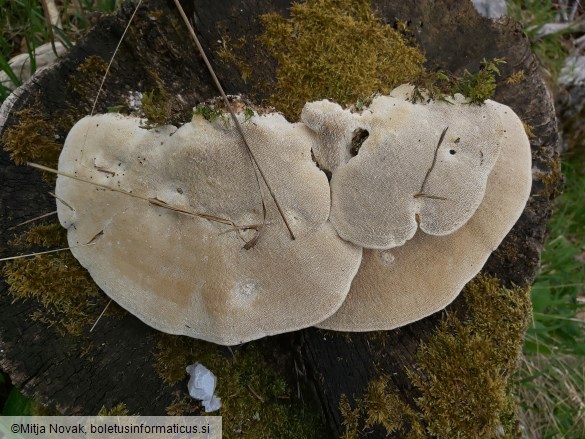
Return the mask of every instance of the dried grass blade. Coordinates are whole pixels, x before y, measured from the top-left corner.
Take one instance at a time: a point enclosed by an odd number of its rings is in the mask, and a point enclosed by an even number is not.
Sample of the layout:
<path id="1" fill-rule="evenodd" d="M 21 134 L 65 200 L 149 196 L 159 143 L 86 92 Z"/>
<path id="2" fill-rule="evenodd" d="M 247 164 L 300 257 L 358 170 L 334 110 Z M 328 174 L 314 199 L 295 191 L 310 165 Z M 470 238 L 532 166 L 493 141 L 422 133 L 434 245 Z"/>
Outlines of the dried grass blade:
<path id="1" fill-rule="evenodd" d="M 81 178 L 76 176 L 61 172 L 57 170 L 41 165 L 29 162 L 28 161 L 27 165 L 34 168 L 55 174 L 98 187 L 111 191 L 123 194 L 128 196 L 146 201 L 154 205 L 191 216 L 203 218 L 212 221 L 233 226 L 234 224 L 231 220 L 203 213 L 189 211 L 176 206 L 173 206 L 160 200 L 147 197 L 136 194 L 90 181 Z"/>
<path id="2" fill-rule="evenodd" d="M 135 16 L 143 1 L 144 0 L 139 0 L 127 24 L 107 66 L 99 87 L 94 101 L 92 107 L 91 111 L 90 116 L 94 116 L 95 109 L 104 85 L 116 55 Z M 88 134 L 89 128 L 87 132 L 86 131 L 81 151 L 81 158 L 83 158 L 84 149 Z"/>
<path id="3" fill-rule="evenodd" d="M 67 207 L 73 211 L 75 211 L 75 209 L 68 203 L 61 198 L 57 196 L 52 192 L 48 192 L 49 195 L 53 197 Z"/>
<path id="4" fill-rule="evenodd" d="M 215 84 L 221 95 L 223 100 L 238 131 L 241 136 L 247 152 L 252 162 L 262 200 L 263 210 L 263 220 L 266 221 L 266 209 L 258 174 L 259 173 L 266 186 L 291 237 L 294 241 L 295 236 L 273 191 L 255 157 L 245 137 L 243 130 L 223 89 L 199 41 L 191 24 L 178 0 L 173 0 L 180 14 L 188 29 L 190 34 L 196 45 L 212 77 Z"/>
<path id="5" fill-rule="evenodd" d="M 92 326 L 89 331 L 91 333 L 95 328 L 102 317 L 105 313 L 108 308 L 112 302 L 112 299 L 110 299 L 108 303 L 106 305 L 103 310 L 98 317 Z"/>
<path id="6" fill-rule="evenodd" d="M 19 259 L 30 257 L 58 252 L 87 246 L 91 245 L 95 245 L 95 243 L 91 242 L 93 243 L 84 244 L 76 246 L 50 250 L 22 255 L 15 256 L 3 258 L 0 258 L 0 262 L 2 262 Z"/>
<path id="7" fill-rule="evenodd" d="M 434 153 L 433 161 L 426 174 L 422 183 L 421 188 L 419 191 L 419 194 L 424 194 L 424 189 L 429 176 L 434 167 L 435 167 L 439 149 L 445 137 L 448 127 L 446 127 L 442 132 Z"/>
<path id="8" fill-rule="evenodd" d="M 422 193 L 418 193 L 413 196 L 415 198 L 425 198 L 439 200 L 448 201 L 448 198 L 444 197 L 438 196 Z"/>
<path id="9" fill-rule="evenodd" d="M 36 217 L 25 221 L 11 227 L 6 230 L 13 230 L 21 226 L 25 225 L 43 218 L 57 214 L 57 211 L 53 211 Z"/>

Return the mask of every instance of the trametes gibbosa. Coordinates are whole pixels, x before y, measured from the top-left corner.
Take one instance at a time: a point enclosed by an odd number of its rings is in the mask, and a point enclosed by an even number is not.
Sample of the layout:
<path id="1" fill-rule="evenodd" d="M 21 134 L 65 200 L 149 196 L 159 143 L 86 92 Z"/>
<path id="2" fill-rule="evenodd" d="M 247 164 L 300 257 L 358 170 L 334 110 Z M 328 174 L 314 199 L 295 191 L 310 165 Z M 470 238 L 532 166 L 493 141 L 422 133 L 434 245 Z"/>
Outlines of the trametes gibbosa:
<path id="1" fill-rule="evenodd" d="M 404 84 L 385 96 L 378 96 L 360 112 L 345 110 L 330 101 L 307 102 L 298 123 L 291 123 L 278 113 L 238 113 L 243 132 L 266 181 L 260 180 L 233 122 L 223 117 L 208 122 L 201 114 L 181 127 L 144 128 L 140 119 L 114 114 L 85 117 L 71 129 L 60 157 L 56 193 L 58 213 L 73 253 L 105 293 L 144 322 L 160 330 L 229 345 L 310 326 L 347 331 L 388 330 L 420 319 L 446 307 L 478 272 L 521 215 L 531 188 L 531 152 L 522 122 L 509 107 L 488 100 L 481 106 L 467 104 L 463 96 L 417 104 L 411 103 L 412 87 Z M 268 184 L 275 198 L 268 197 Z"/>

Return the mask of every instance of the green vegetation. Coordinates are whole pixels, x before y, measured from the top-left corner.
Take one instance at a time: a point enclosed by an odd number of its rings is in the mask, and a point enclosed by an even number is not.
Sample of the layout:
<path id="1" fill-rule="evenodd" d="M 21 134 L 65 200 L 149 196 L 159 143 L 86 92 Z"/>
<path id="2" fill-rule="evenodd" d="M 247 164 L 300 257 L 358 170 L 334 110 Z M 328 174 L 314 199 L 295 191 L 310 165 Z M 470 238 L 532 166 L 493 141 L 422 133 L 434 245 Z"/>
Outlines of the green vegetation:
<path id="1" fill-rule="evenodd" d="M 442 71 L 434 72 L 423 72 L 411 81 L 415 86 L 412 98 L 412 102 L 427 102 L 429 99 L 445 101 L 448 96 L 452 96 L 457 93 L 461 94 L 467 98 L 469 104 L 482 105 L 486 100 L 490 99 L 494 96 L 496 89 L 496 80 L 500 73 L 498 65 L 505 63 L 505 60 L 496 58 L 489 61 L 485 59 L 480 63 L 479 69 L 475 74 L 465 70 L 462 77 L 455 76 Z M 516 77 L 511 80 L 517 81 Z"/>
<path id="2" fill-rule="evenodd" d="M 343 106 L 362 100 L 376 92 L 387 93 L 396 86 L 408 81 L 423 70 L 424 55 L 418 48 L 410 46 L 403 35 L 388 25 L 382 23 L 374 14 L 369 0 L 308 0 L 291 5 L 289 20 L 277 14 L 269 14 L 262 17 L 266 29 L 261 41 L 269 50 L 279 63 L 276 90 L 268 102 L 292 120 L 297 119 L 304 104 L 309 101 L 327 98 L 334 100 Z"/>
<path id="3" fill-rule="evenodd" d="M 61 149 L 61 145 L 55 142 L 55 128 L 51 121 L 44 117 L 37 104 L 35 106 L 19 111 L 15 114 L 18 121 L 14 126 L 6 130 L 2 138 L 2 142 L 4 146 L 4 150 L 9 153 L 12 160 L 17 164 L 22 165 L 28 162 L 34 162 L 52 167 L 56 167 L 58 159 Z"/>
<path id="4" fill-rule="evenodd" d="M 214 121 L 220 118 L 222 118 L 226 124 L 228 120 L 222 109 L 217 106 L 205 104 L 201 104 L 196 107 L 194 111 L 194 115 L 198 115 L 201 116 L 208 121 Z"/>
<path id="5" fill-rule="evenodd" d="M 521 402 L 521 418 L 531 438 L 585 438 L 585 313 L 583 307 L 585 279 L 585 206 L 581 200 L 585 190 L 585 150 L 582 143 L 579 150 L 572 150 L 563 160 L 563 169 L 567 179 L 564 192 L 557 200 L 556 211 L 549 224 L 550 235 L 542 255 L 542 269 L 533 287 L 532 295 L 534 318 L 529 328 L 524 349 L 525 355 L 518 377 Z"/>
<path id="6" fill-rule="evenodd" d="M 102 407 L 98 413 L 98 416 L 126 416 L 130 415 L 126 407 L 125 403 L 120 403 L 107 410 L 106 407 Z"/>
<path id="7" fill-rule="evenodd" d="M 497 279 L 479 275 L 467 285 L 462 294 L 470 313 L 463 318 L 452 312 L 444 316 L 439 326 L 418 348 L 418 368 L 406 371 L 420 396 L 415 401 L 415 407 L 411 407 L 397 392 L 388 377 L 383 376 L 370 382 L 361 398 L 356 399 L 356 408 L 351 408 L 347 398 L 341 398 L 340 408 L 345 420 L 347 439 L 356 437 L 363 418 L 363 429 L 381 425 L 388 433 L 400 432 L 403 438 L 422 438 L 429 434 L 436 439 L 515 437 L 519 431 L 515 416 L 515 403 L 513 395 L 513 375 L 519 362 L 524 335 L 530 319 L 529 289 L 501 287 Z"/>
<path id="8" fill-rule="evenodd" d="M 99 290 L 87 272 L 71 254 L 66 251 L 10 261 L 2 265 L 1 272 L 9 287 L 8 292 L 17 300 L 36 299 L 43 307 L 43 311 L 37 311 L 30 317 L 34 320 L 43 322 L 61 334 L 80 335 L 94 323 L 109 300 Z M 35 225 L 11 242 L 13 248 L 24 250 L 29 253 L 35 248 L 50 249 L 67 247 L 66 231 L 57 223 Z M 109 314 L 118 312 L 114 309 Z"/>
<path id="9" fill-rule="evenodd" d="M 525 429 L 526 437 L 542 439 L 585 438 L 585 312 L 583 305 L 585 282 L 585 206 L 582 199 L 585 188 L 585 139 L 579 131 L 579 123 L 560 121 L 564 136 L 571 148 L 562 159 L 562 169 L 566 179 L 564 192 L 556 201 L 556 210 L 549 224 L 549 235 L 542 256 L 542 267 L 532 289 L 534 317 L 529 328 L 524 349 L 525 355 L 518 375 L 520 404 L 520 419 Z M 525 31 L 539 60 L 549 73 L 553 87 L 558 87 L 555 82 L 563 62 L 573 46 L 573 40 L 582 33 L 573 34 L 571 29 L 543 36 L 538 33 L 545 25 L 563 20 L 563 15 L 569 19 L 583 19 L 584 8 L 574 1 L 560 2 L 549 0 L 508 0 L 509 13 L 524 25 Z M 553 167 L 555 173 L 561 172 Z"/>
<path id="10" fill-rule="evenodd" d="M 31 63 L 31 70 L 34 74 L 36 67 L 34 52 L 36 47 L 51 41 L 61 41 L 67 48 L 71 46 L 91 24 L 91 14 L 98 12 L 105 13 L 112 12 L 120 1 L 116 0 L 64 0 L 60 12 L 61 26 L 50 26 L 45 16 L 41 2 L 37 0 L 0 0 L 0 11 L 2 11 L 0 23 L 0 70 L 5 71 L 11 83 L 0 84 L 0 103 L 10 94 L 11 89 L 21 84 L 19 72 L 13 71 L 8 62 L 10 58 L 21 53 L 27 53 Z"/>
<path id="11" fill-rule="evenodd" d="M 142 101 L 142 109 L 148 121 L 148 126 L 150 127 L 171 124 L 172 118 L 172 108 L 170 99 L 171 97 L 169 93 L 165 88 L 163 83 L 159 76 L 152 70 L 150 73 L 151 80 L 153 84 L 150 91 L 143 94 Z"/>
<path id="12" fill-rule="evenodd" d="M 576 318 L 580 308 L 577 299 L 585 284 L 585 205 L 582 198 L 585 191 L 585 150 L 574 151 L 563 159 L 563 170 L 566 177 L 564 192 L 556 201 L 556 211 L 549 223 L 550 236 L 543 251 L 541 271 L 533 287 L 532 296 L 535 320 L 529 331 L 525 349 L 528 354 L 573 354 L 585 356 L 585 337 L 583 320 Z"/>
<path id="13" fill-rule="evenodd" d="M 320 439 L 326 437 L 318 411 L 309 404 L 303 404 L 291 394 L 290 388 L 281 376 L 270 367 L 262 355 L 262 342 L 249 343 L 231 352 L 215 344 L 183 337 L 162 334 L 158 336 L 157 350 L 154 354 L 155 368 L 165 383 L 173 385 L 186 377 L 185 367 L 190 364 L 201 363 L 210 369 L 217 377 L 216 393 L 221 399 L 223 405 L 219 413 L 223 418 L 223 433 L 225 438 L 283 439 L 312 438 Z M 179 393 L 172 405 L 167 408 L 168 414 L 203 414 L 199 403 Z"/>
<path id="14" fill-rule="evenodd" d="M 550 74 L 553 81 L 557 79 L 559 71 L 569 51 L 568 44 L 563 40 L 563 36 L 572 33 L 568 30 L 542 36 L 539 33 L 542 29 L 544 25 L 558 22 L 558 17 L 560 10 L 559 2 L 555 0 L 507 0 L 508 8 L 508 15 L 523 24 L 524 30 L 531 42 L 533 51 Z"/>

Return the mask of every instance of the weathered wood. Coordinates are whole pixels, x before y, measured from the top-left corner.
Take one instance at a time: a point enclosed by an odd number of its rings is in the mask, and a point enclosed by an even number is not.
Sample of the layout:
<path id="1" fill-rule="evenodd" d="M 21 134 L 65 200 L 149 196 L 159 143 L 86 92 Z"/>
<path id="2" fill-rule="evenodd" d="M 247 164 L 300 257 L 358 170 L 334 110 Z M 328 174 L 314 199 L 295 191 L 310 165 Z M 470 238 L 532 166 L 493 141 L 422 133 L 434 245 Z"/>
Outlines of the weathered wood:
<path id="1" fill-rule="evenodd" d="M 39 306 L 32 302 L 12 304 L 3 281 L 0 285 L 0 366 L 24 392 L 68 414 L 95 413 L 102 407 L 124 401 L 131 413 L 162 414 L 171 401 L 174 388 L 164 385 L 153 369 L 154 331 L 129 314 L 120 320 L 105 318 L 96 331 L 81 338 L 57 337 L 44 326 L 26 318 Z M 457 0 L 421 1 L 373 1 L 376 13 L 390 24 L 398 20 L 407 23 L 426 54 L 429 69 L 440 68 L 459 74 L 465 69 L 476 70 L 483 58 L 506 58 L 507 64 L 502 67 L 502 77 L 523 69 L 527 78 L 521 87 L 500 83 L 495 99 L 512 107 L 524 121 L 532 126 L 536 136 L 532 141 L 534 165 L 541 176 L 552 176 L 556 162 L 557 132 L 553 106 L 530 46 L 517 24 L 505 20 L 496 23 L 479 16 L 470 3 Z M 333 433 L 339 435 L 343 430 L 339 406 L 340 395 L 360 395 L 368 381 L 382 372 L 388 375 L 405 400 L 411 402 L 417 397 L 404 369 L 416 365 L 416 351 L 421 339 L 435 327 L 439 314 L 396 330 L 378 334 L 374 343 L 370 334 L 344 334 L 314 329 L 301 330 L 296 336 L 282 335 L 261 343 L 262 349 L 280 351 L 290 361 L 291 353 L 300 349 L 301 357 Z M 152 0 L 140 9 L 115 61 L 98 104 L 97 113 L 120 103 L 120 95 L 132 89 L 142 89 L 155 71 L 173 97 L 173 109 L 185 119 L 193 105 L 216 95 L 206 69 L 194 50 L 170 1 Z M 262 31 L 258 16 L 272 10 L 288 16 L 289 1 L 242 0 L 237 2 L 201 0 L 185 3 L 189 15 L 194 17 L 204 45 L 228 93 L 245 93 L 257 102 L 267 97 L 275 80 L 275 63 L 257 43 L 256 38 Z M 2 131 L 14 124 L 16 110 L 32 105 L 40 92 L 40 104 L 44 112 L 57 118 L 61 110 L 75 106 L 87 114 L 93 96 L 86 96 L 84 101 L 66 85 L 78 66 L 91 54 L 110 59 L 134 7 L 126 4 L 118 15 L 101 18 L 97 25 L 57 67 L 40 75 L 17 91 L 14 105 L 3 123 Z M 534 183 L 532 196 L 521 219 L 485 266 L 485 272 L 494 274 L 507 284 L 527 285 L 535 278 L 545 234 L 545 224 L 551 212 L 550 196 L 560 182 L 554 178 L 546 183 L 537 178 Z M 4 151 L 0 151 L 0 255 L 10 255 L 8 227 L 54 209 L 53 200 L 46 195 L 50 188 L 34 170 L 15 166 Z M 244 82 L 237 67 L 216 55 L 226 34 L 234 41 L 246 35 L 245 44 L 241 49 L 254 69 L 252 78 Z M 88 342 L 95 347 L 90 357 L 81 357 Z"/>

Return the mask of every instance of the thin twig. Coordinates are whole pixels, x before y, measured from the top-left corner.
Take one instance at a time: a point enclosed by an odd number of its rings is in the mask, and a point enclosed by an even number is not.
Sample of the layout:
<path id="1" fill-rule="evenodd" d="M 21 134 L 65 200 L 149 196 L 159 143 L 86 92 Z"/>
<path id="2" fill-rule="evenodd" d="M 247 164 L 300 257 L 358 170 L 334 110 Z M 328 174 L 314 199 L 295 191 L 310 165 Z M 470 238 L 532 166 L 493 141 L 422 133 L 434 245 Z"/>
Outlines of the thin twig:
<path id="1" fill-rule="evenodd" d="M 101 93 L 103 89 L 104 84 L 114 60 L 115 57 L 135 16 L 138 10 L 141 5 L 143 0 L 139 0 L 126 26 L 110 60 L 108 64 L 105 72 L 103 76 L 90 112 L 90 116 L 93 116 Z M 84 149 L 87 139 L 89 129 L 86 131 L 83 143 L 81 149 L 81 158 L 83 158 Z"/>
<path id="2" fill-rule="evenodd" d="M 146 201 L 153 205 L 188 215 L 203 218 L 212 221 L 228 225 L 231 225 L 235 227 L 235 224 L 230 220 L 208 214 L 190 211 L 167 203 L 156 198 L 151 198 L 125 191 L 121 189 L 114 188 L 101 184 L 89 181 L 76 176 L 72 175 L 41 165 L 30 162 L 26 164 L 31 167 L 69 178 L 98 187 Z"/>
<path id="3" fill-rule="evenodd" d="M 431 195 L 429 194 L 422 193 L 418 193 L 413 196 L 415 198 L 425 198 L 438 200 L 442 200 L 446 201 L 449 199 L 445 197 Z"/>
<path id="4" fill-rule="evenodd" d="M 448 127 L 446 127 L 442 132 L 434 153 L 434 155 L 432 163 L 427 172 L 425 176 L 420 189 L 418 193 L 420 194 L 424 194 L 424 191 L 425 185 L 432 170 L 435 167 L 439 149 L 445 137 Z"/>
<path id="5" fill-rule="evenodd" d="M 67 207 L 73 211 L 75 211 L 75 210 L 70 204 L 66 202 L 61 198 L 52 192 L 48 192 L 49 195 L 53 197 Z"/>
<path id="6" fill-rule="evenodd" d="M 179 1 L 180 0 L 174 0 L 176 6 L 192 37 L 211 75 L 216 86 L 220 93 L 234 123 L 242 139 L 254 167 L 260 193 L 262 199 L 264 222 L 266 218 L 266 208 L 257 172 L 259 173 L 266 186 L 291 237 L 294 241 L 295 236 L 285 216 L 283 211 L 272 190 L 247 141 L 241 126 L 225 93 L 214 71 L 196 34 Z"/>
<path id="7" fill-rule="evenodd" d="M 94 329 L 102 317 L 105 313 L 109 306 L 112 302 L 112 299 L 110 299 L 108 303 L 106 305 L 101 313 L 96 320 L 92 326 L 89 331 L 91 333 Z"/>
<path id="8" fill-rule="evenodd" d="M 263 403 L 265 402 L 264 398 L 259 395 L 253 388 L 249 383 L 247 386 L 250 391 L 259 401 Z"/>
<path id="9" fill-rule="evenodd" d="M 76 246 L 56 249 L 45 251 L 27 254 L 3 258 L 0 259 L 0 262 L 8 261 L 13 260 L 30 257 L 58 252 L 87 246 L 91 245 L 95 245 L 95 243 L 87 243 L 89 244 L 84 244 Z"/>
<path id="10" fill-rule="evenodd" d="M 36 217 L 23 222 L 13 226 L 7 229 L 8 230 L 13 230 L 21 226 L 25 225 L 43 218 L 57 214 L 57 211 L 53 211 Z"/>

